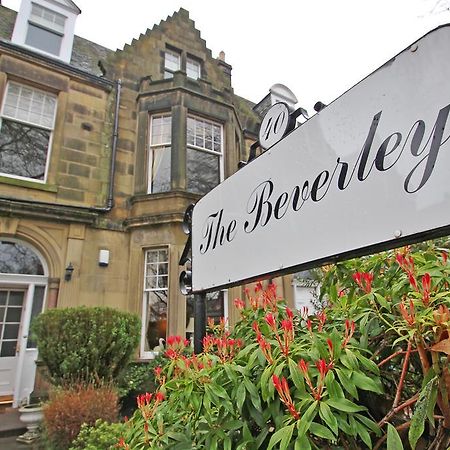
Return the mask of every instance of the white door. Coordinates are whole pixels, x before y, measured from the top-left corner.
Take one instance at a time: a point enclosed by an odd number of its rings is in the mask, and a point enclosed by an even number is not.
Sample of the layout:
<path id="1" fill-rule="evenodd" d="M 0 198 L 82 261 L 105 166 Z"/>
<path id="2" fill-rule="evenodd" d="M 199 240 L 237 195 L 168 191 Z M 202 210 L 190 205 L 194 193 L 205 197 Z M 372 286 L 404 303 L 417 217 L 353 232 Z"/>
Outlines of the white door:
<path id="1" fill-rule="evenodd" d="M 12 288 L 8 289 L 4 288 L 0 288 L 0 396 L 8 397 L 13 395 L 15 390 L 15 381 L 17 373 L 17 366 L 19 359 L 19 351 L 21 324 L 24 308 L 25 294 L 25 290 Z"/>
<path id="2" fill-rule="evenodd" d="M 36 343 L 28 337 L 30 326 L 33 320 L 44 308 L 46 293 L 48 269 L 42 256 L 27 244 L 13 239 L 0 239 L 0 397 L 12 399 L 14 408 L 24 402 L 26 402 L 34 388 L 37 353 Z"/>

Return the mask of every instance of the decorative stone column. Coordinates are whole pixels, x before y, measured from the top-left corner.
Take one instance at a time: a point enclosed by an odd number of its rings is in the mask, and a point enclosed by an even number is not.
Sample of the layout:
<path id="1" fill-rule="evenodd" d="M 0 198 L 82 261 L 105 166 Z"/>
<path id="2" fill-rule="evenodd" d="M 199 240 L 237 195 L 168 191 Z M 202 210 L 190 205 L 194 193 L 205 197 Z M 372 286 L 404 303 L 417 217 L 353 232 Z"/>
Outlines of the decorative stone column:
<path id="1" fill-rule="evenodd" d="M 49 278 L 48 281 L 48 286 L 47 307 L 49 309 L 56 308 L 58 303 L 58 299 L 60 282 L 60 278 Z"/>

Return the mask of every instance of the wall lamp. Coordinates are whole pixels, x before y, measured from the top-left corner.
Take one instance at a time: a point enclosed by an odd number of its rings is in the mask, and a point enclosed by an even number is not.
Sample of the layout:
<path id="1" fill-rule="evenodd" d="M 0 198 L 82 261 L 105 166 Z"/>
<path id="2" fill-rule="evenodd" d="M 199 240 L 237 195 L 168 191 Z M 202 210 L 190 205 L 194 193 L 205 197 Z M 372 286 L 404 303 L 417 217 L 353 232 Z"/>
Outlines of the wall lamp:
<path id="1" fill-rule="evenodd" d="M 72 278 L 72 274 L 74 270 L 74 267 L 70 261 L 68 265 L 65 269 L 65 274 L 64 278 L 67 282 L 71 280 Z"/>

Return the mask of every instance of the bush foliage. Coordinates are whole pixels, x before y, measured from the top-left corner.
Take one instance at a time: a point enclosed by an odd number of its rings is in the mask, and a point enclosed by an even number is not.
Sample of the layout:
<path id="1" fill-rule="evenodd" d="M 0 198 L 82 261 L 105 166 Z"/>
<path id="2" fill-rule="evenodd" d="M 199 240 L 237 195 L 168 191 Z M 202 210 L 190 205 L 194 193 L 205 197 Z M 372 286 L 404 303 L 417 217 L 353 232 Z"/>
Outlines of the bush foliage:
<path id="1" fill-rule="evenodd" d="M 147 362 L 132 362 L 128 364 L 126 368 L 122 371 L 117 380 L 119 395 L 122 399 L 132 394 L 136 398 L 137 394 L 141 394 L 150 391 L 154 391 L 157 385 L 153 371 L 157 366 L 162 364 L 163 358 L 159 356 Z"/>
<path id="2" fill-rule="evenodd" d="M 203 449 L 270 450 L 274 448 L 298 450 L 319 449 L 381 449 L 426 448 L 442 450 L 449 446 L 450 410 L 449 404 L 450 378 L 448 369 L 450 314 L 450 267 L 446 249 L 432 243 L 385 253 L 323 268 L 322 300 L 326 307 L 312 315 L 307 310 L 292 312 L 277 296 L 273 284 L 264 291 L 258 282 L 254 292 L 246 291 L 246 298 L 234 300 L 241 313 L 241 320 L 230 333 L 224 325 L 210 324 L 210 334 L 204 339 L 204 353 L 192 356 L 187 341 L 180 337 L 167 338 L 166 363 L 155 371 L 160 385 L 156 392 L 139 395 L 137 408 L 117 446 L 126 449 Z"/>
<path id="3" fill-rule="evenodd" d="M 126 424 L 120 423 L 110 423 L 103 421 L 105 420 L 98 419 L 93 426 L 87 424 L 83 424 L 78 435 L 69 450 L 114 450 L 119 439 L 125 431 Z"/>
<path id="4" fill-rule="evenodd" d="M 40 357 L 48 369 L 51 382 L 56 385 L 65 385 L 95 379 L 114 380 L 128 363 L 139 341 L 140 329 L 140 321 L 136 316 L 110 308 L 95 308 L 79 307 L 73 308 L 48 310 L 37 317 L 32 325 L 32 332 L 36 338 Z"/>
<path id="5" fill-rule="evenodd" d="M 44 423 L 48 439 L 55 450 L 67 450 L 78 435 L 83 424 L 94 425 L 98 418 L 111 423 L 118 420 L 118 397 L 116 391 L 109 386 L 96 386 L 92 384 L 73 386 L 69 389 L 60 389 L 55 391 L 51 396 L 50 400 L 44 407 Z"/>

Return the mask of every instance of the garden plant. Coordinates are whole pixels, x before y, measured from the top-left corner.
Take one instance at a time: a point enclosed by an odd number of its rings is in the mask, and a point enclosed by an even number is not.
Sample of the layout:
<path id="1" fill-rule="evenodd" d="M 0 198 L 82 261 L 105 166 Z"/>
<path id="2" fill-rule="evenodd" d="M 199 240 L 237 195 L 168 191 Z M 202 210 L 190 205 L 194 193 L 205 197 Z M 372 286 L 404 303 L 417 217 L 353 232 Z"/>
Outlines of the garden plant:
<path id="1" fill-rule="evenodd" d="M 164 364 L 154 370 L 160 387 L 138 397 L 138 409 L 125 425 L 125 430 L 117 445 L 124 449 L 295 449 L 415 449 L 446 450 L 450 444 L 449 373 L 450 340 L 448 330 L 450 326 L 449 297 L 450 268 L 446 247 L 434 242 L 346 262 L 321 269 L 322 288 L 321 309 L 314 313 L 305 309 L 294 313 L 277 295 L 275 285 L 269 284 L 264 290 L 261 282 L 251 291 L 247 289 L 245 298 L 234 301 L 242 317 L 231 332 L 223 321 L 219 326 L 211 323 L 202 354 L 193 356 L 188 341 L 178 335 L 168 338 Z"/>
<path id="2" fill-rule="evenodd" d="M 135 351 L 140 336 L 140 322 L 137 316 L 110 308 L 97 308 L 79 307 L 73 308 L 48 310 L 37 317 L 32 327 L 41 358 L 52 386 L 49 395 L 49 400 L 44 406 L 44 422 L 48 448 L 54 450 L 67 450 L 78 435 L 83 424 L 90 426 L 97 424 L 99 428 L 91 432 L 83 428 L 83 433 L 76 445 L 82 445 L 83 439 L 91 438 L 94 446 L 108 439 L 104 436 L 107 431 L 121 429 L 114 424 L 110 429 L 104 422 L 113 423 L 118 421 L 119 405 L 118 385 L 123 385 L 122 375 Z M 108 440 L 117 441 L 113 435 Z"/>

